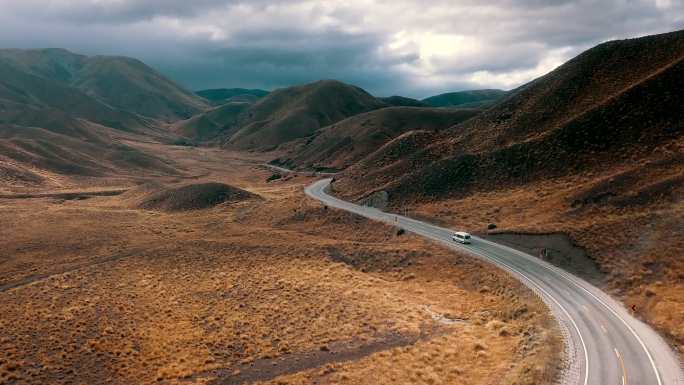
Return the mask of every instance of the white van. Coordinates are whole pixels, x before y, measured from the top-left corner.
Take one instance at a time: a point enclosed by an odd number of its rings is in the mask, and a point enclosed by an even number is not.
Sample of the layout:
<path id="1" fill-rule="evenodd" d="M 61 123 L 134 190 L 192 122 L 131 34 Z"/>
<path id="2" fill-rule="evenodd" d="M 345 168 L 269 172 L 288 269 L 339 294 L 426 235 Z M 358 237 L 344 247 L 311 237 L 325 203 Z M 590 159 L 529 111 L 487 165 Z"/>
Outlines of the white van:
<path id="1" fill-rule="evenodd" d="M 452 240 L 463 244 L 470 244 L 471 242 L 471 236 L 469 233 L 463 232 L 455 232 L 452 236 Z"/>

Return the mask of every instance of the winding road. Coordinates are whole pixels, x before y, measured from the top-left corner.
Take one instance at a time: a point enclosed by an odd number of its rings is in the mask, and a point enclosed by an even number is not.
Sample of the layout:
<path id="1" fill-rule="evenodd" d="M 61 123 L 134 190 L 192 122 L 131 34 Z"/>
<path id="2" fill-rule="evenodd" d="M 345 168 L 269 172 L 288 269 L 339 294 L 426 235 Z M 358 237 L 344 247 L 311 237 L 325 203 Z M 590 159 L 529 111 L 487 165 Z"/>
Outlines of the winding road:
<path id="1" fill-rule="evenodd" d="M 346 202 L 328 194 L 327 189 L 332 181 L 328 178 L 316 182 L 306 188 L 306 194 L 328 206 L 354 213 L 367 218 L 399 227 L 457 250 L 466 252 L 506 270 L 539 295 L 558 321 L 565 338 L 568 363 L 560 383 L 567 385 L 684 385 L 684 377 L 679 359 L 665 341 L 651 328 L 631 315 L 621 304 L 599 289 L 580 278 L 537 258 L 506 246 L 475 237 L 470 245 L 457 244 L 451 240 L 452 230 L 440 227 L 399 215 L 383 212 L 377 209 Z"/>

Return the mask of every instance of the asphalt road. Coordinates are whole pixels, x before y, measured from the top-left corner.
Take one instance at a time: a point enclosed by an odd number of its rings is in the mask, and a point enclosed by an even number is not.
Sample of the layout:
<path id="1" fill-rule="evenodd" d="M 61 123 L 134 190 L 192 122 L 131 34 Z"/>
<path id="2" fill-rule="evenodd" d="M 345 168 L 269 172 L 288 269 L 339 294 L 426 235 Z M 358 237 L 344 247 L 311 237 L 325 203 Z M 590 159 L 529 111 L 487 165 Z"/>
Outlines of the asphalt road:
<path id="1" fill-rule="evenodd" d="M 323 179 L 305 188 L 307 195 L 329 206 L 393 225 L 443 244 L 456 250 L 463 251 L 494 264 L 510 273 L 538 294 L 549 307 L 558 321 L 565 338 L 568 361 L 568 367 L 561 381 L 563 384 L 596 385 L 684 385 L 684 378 L 678 357 L 661 337 L 647 325 L 633 317 L 621 304 L 593 285 L 540 259 L 500 244 L 474 237 L 471 245 L 462 245 L 451 241 L 453 230 L 440 227 L 406 217 L 384 212 L 374 208 L 361 206 L 338 199 L 325 193 L 332 179 Z"/>
<path id="2" fill-rule="evenodd" d="M 332 176 L 336 174 L 337 173 L 329 172 L 325 172 L 310 170 L 312 171 L 297 171 L 282 167 L 270 164 L 263 164 L 263 166 L 282 173 L 286 173 L 303 174 L 307 175 L 326 176 Z"/>

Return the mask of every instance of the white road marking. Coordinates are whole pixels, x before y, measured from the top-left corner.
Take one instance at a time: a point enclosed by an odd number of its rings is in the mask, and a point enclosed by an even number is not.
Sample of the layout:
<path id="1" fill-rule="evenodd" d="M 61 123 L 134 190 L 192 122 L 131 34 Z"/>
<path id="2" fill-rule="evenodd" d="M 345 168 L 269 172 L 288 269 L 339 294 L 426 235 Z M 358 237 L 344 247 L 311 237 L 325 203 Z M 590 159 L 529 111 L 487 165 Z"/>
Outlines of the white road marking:
<path id="1" fill-rule="evenodd" d="M 555 303 L 571 323 L 579 338 L 582 346 L 584 357 L 584 379 L 583 384 L 588 385 L 589 365 L 588 352 L 585 341 L 574 319 L 561 303 L 538 284 L 517 269 L 511 266 L 500 259 L 491 257 L 465 245 L 455 243 L 435 235 L 427 231 L 414 229 L 415 230 L 405 229 L 412 232 L 420 234 L 426 237 L 443 243 L 448 246 L 458 248 L 479 256 L 498 265 L 504 269 L 520 277 L 536 288 L 548 298 Z M 406 222 L 417 222 L 413 225 L 419 226 L 425 223 L 405 217 L 401 217 Z M 332 197 L 331 201 L 340 201 L 344 207 L 345 201 Z M 388 222 L 384 216 L 378 219 L 383 222 Z M 378 213 L 382 213 L 378 209 Z M 391 219 L 388 221 L 391 223 Z M 425 224 L 429 226 L 433 225 Z"/>
<path id="2" fill-rule="evenodd" d="M 444 232 L 450 232 L 449 228 L 445 229 L 409 218 L 399 216 L 399 222 L 404 222 L 409 226 L 413 226 L 413 230 L 407 229 L 412 232 L 479 256 L 500 266 L 504 269 L 513 273 L 537 289 L 557 305 L 570 321 L 582 343 L 585 355 L 585 385 L 588 379 L 588 356 L 583 338 L 575 322 L 564 307 L 545 290 L 515 268 L 504 262 L 506 257 L 499 256 L 491 251 L 483 251 L 486 255 L 474 250 L 477 246 L 472 248 L 454 244 L 442 238 Z M 659 372 L 655 364 L 653 357 L 644 342 L 633 327 L 615 310 L 597 295 L 604 295 L 601 293 L 596 295 L 584 286 L 586 283 L 557 267 L 511 248 L 500 244 L 479 238 L 473 237 L 474 241 L 481 242 L 510 253 L 520 256 L 542 268 L 556 273 L 560 277 L 587 294 L 620 320 L 638 342 L 647 356 L 656 378 L 658 385 L 663 385 Z M 324 190 L 330 180 L 324 180 L 307 187 L 307 194 L 318 200 L 331 203 L 332 206 L 383 222 L 387 223 L 392 221 L 390 215 L 379 210 L 371 210 L 328 195 Z M 626 372 L 622 367 L 625 374 L 622 379 L 624 385 L 627 383 Z M 601 324 L 602 330 L 607 333 L 605 327 Z"/>
<path id="3" fill-rule="evenodd" d="M 560 269 L 552 265 L 548 266 L 541 263 L 539 264 L 548 270 L 555 271 L 567 280 L 588 294 L 613 314 L 618 319 L 623 323 L 639 343 L 649 359 L 649 362 L 655 374 L 658 385 L 662 385 L 662 383 L 659 372 L 657 368 L 650 352 L 646 347 L 644 342 L 632 327 L 614 310 L 602 300 L 585 288 L 580 283 Z M 523 255 L 527 258 L 525 254 L 509 247 L 501 245 L 482 239 L 484 242 L 506 248 L 519 255 Z"/>
<path id="4" fill-rule="evenodd" d="M 624 361 L 621 356 L 617 348 L 614 348 L 615 353 L 618 359 L 623 373 L 622 378 L 622 385 L 627 385 L 627 376 L 626 369 L 624 363 Z"/>

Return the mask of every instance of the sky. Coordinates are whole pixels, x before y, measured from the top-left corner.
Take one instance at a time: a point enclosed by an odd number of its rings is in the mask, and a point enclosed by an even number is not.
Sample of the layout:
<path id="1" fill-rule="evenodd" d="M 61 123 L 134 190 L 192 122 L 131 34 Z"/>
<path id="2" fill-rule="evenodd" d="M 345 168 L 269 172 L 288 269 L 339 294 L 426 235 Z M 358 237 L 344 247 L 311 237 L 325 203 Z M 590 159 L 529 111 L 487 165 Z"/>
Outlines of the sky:
<path id="1" fill-rule="evenodd" d="M 89 55 L 123 55 L 138 58 L 190 89 L 237 87 L 271 89 L 323 79 L 336 79 L 359 86 L 378 96 L 401 95 L 419 98 L 450 91 L 485 88 L 512 89 L 548 72 L 588 48 L 604 41 L 684 29 L 684 0 L 375 0 L 317 1 L 283 0 L 0 0 L 0 48 L 35 48 L 58 47 Z"/>

